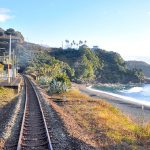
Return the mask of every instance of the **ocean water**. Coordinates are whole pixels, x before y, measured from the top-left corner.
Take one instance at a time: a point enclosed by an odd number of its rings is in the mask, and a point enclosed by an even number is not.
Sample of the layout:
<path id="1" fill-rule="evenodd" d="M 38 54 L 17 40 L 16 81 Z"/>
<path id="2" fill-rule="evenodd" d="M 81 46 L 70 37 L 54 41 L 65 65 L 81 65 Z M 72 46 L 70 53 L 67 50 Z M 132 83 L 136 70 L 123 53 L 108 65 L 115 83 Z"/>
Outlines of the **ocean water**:
<path id="1" fill-rule="evenodd" d="M 99 86 L 97 85 L 89 87 L 87 88 L 90 90 L 100 92 L 114 96 L 122 98 L 122 99 L 143 105 L 150 106 L 150 84 L 137 84 L 135 85 L 110 85 L 112 86 L 108 85 L 99 85 Z"/>

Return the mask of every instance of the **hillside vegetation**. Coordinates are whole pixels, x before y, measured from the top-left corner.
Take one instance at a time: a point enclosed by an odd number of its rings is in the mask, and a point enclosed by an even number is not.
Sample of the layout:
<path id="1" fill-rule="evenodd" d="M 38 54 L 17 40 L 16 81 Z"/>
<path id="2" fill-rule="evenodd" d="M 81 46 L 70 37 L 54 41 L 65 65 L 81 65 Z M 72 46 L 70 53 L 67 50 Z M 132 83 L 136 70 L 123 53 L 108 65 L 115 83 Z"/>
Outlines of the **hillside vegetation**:
<path id="1" fill-rule="evenodd" d="M 74 81 L 79 82 L 92 82 L 113 83 L 127 83 L 131 82 L 134 83 L 139 82 L 143 82 L 144 80 L 144 75 L 142 71 L 137 69 L 135 69 L 129 70 L 126 65 L 125 62 L 121 56 L 117 53 L 111 51 L 111 52 L 105 50 L 99 49 L 93 51 L 89 48 L 88 47 L 80 46 L 78 50 L 72 49 L 63 50 L 59 50 L 54 52 L 50 52 L 50 55 L 54 56 L 55 58 L 65 62 L 72 68 L 73 68 L 75 72 Z"/>
<path id="2" fill-rule="evenodd" d="M 58 80 L 63 77 L 63 81 L 66 81 L 66 79 L 79 83 L 93 83 L 97 82 L 108 83 L 135 83 L 144 81 L 144 77 L 143 72 L 139 69 L 128 69 L 125 62 L 122 58 L 118 53 L 106 51 L 107 50 L 98 49 L 94 51 L 87 47 L 87 45 L 81 41 L 80 41 L 77 47 L 73 45 L 67 49 L 43 47 L 43 46 L 33 43 L 25 42 L 23 35 L 19 32 L 11 28 L 6 30 L 6 31 L 0 28 L 0 48 L 4 48 L 8 53 L 9 43 L 9 35 L 12 34 L 12 49 L 15 49 L 15 54 L 17 55 L 18 65 L 24 70 L 25 68 L 28 72 L 33 73 L 37 75 L 38 79 L 47 80 L 43 82 L 50 82 L 54 78 Z M 1 54 L 3 55 L 3 50 L 1 50 Z M 68 69 L 63 69 L 66 67 Z"/>
<path id="3" fill-rule="evenodd" d="M 134 69 L 134 68 L 138 69 L 142 69 L 142 71 L 143 71 L 145 76 L 149 78 L 150 78 L 150 64 L 147 63 L 142 61 L 126 61 L 126 66 L 127 64 L 128 69 Z"/>
<path id="4" fill-rule="evenodd" d="M 0 51 L 0 55 L 4 55 L 3 54 L 4 51 L 9 49 L 9 44 L 10 36 L 11 34 L 12 44 L 12 48 L 15 48 L 16 46 L 16 44 L 21 43 L 21 45 L 24 41 L 24 38 L 22 34 L 18 31 L 15 31 L 15 30 L 11 28 L 6 30 L 6 31 L 1 28 L 0 29 L 0 48 L 2 48 Z"/>
<path id="5" fill-rule="evenodd" d="M 29 74 L 36 76 L 37 80 L 41 85 L 45 85 L 49 86 L 49 87 L 48 91 L 51 93 L 63 92 L 67 90 L 71 85 L 70 80 L 74 75 L 74 70 L 67 64 L 61 61 L 57 60 L 53 57 L 50 56 L 45 53 L 37 53 L 36 57 L 34 57 L 34 58 L 30 64 L 26 69 L 26 73 Z"/>
<path id="6" fill-rule="evenodd" d="M 25 68 L 27 67 L 32 60 L 36 55 L 39 52 L 45 52 L 51 50 L 51 48 L 43 46 L 38 44 L 30 43 L 25 41 L 23 36 L 20 31 L 16 31 L 12 28 L 8 28 L 10 29 L 5 30 L 1 28 L 0 29 L 0 56 L 3 56 L 5 51 L 5 55 L 7 55 L 9 50 L 9 46 L 10 36 L 11 34 L 12 49 L 14 49 L 17 57 L 18 62 L 18 66 L 24 69 Z"/>
<path id="7" fill-rule="evenodd" d="M 56 52 L 52 52 L 49 54 L 55 57 L 55 58 L 67 63 L 70 67 L 74 69 L 75 73 L 74 78 L 75 81 L 80 82 L 84 82 L 93 81 L 95 78 L 95 73 L 97 70 L 102 68 L 102 64 L 98 57 L 95 53 L 88 48 L 85 48 L 81 46 L 79 49 L 80 50 L 71 49 L 55 51 Z"/>

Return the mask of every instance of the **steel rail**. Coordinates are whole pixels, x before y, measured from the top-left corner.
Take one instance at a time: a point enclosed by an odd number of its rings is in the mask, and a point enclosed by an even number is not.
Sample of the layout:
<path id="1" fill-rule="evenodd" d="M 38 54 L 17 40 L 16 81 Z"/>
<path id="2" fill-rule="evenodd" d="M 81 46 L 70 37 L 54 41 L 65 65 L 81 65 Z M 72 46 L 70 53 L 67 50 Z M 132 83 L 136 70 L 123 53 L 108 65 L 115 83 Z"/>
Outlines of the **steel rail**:
<path id="1" fill-rule="evenodd" d="M 45 127 L 48 140 L 49 145 L 49 149 L 52 150 L 53 150 L 52 144 L 50 138 L 47 125 L 46 121 L 43 110 L 41 104 L 39 96 L 36 89 L 35 88 L 35 87 L 32 82 L 28 79 L 34 90 L 37 97 L 37 98 L 40 108 L 42 115 L 42 116 L 44 123 Z"/>
<path id="2" fill-rule="evenodd" d="M 27 110 L 28 96 L 27 83 L 28 85 L 27 80 L 28 80 L 31 86 L 32 87 L 39 105 L 41 114 L 42 114 L 42 119 L 44 123 L 44 127 L 45 129 L 48 142 L 48 150 L 53 150 L 52 144 L 51 141 L 49 134 L 47 125 L 43 110 L 41 104 L 39 96 L 35 87 L 32 82 L 32 81 L 29 80 L 28 77 L 24 76 L 25 86 L 26 93 L 25 95 L 26 97 L 25 102 L 25 106 L 23 116 L 22 122 L 21 129 L 19 137 L 18 145 L 17 146 L 17 150 L 21 150 L 22 148 L 23 131 L 24 130 L 25 122 L 26 112 Z"/>
<path id="3" fill-rule="evenodd" d="M 22 123 L 21 128 L 20 134 L 19 137 L 19 141 L 17 146 L 17 150 L 21 150 L 21 144 L 23 133 L 24 126 L 25 122 L 26 111 L 27 107 L 27 84 L 24 78 L 25 88 L 25 92 L 26 90 L 25 95 L 25 106 L 24 110 Z"/>

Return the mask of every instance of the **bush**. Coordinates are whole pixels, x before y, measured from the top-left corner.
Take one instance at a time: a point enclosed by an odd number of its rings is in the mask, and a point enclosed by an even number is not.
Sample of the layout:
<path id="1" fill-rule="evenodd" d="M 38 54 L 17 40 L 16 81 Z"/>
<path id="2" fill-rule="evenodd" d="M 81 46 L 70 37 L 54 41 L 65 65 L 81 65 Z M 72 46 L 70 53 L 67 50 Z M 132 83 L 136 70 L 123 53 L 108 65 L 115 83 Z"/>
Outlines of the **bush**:
<path id="1" fill-rule="evenodd" d="M 65 92 L 69 87 L 70 89 L 71 84 L 69 78 L 64 74 L 56 76 L 53 80 L 52 78 L 52 81 L 50 83 L 48 90 L 48 91 L 50 94 L 59 93 Z"/>
<path id="2" fill-rule="evenodd" d="M 40 77 L 38 82 L 42 85 L 46 85 L 50 82 L 50 78 L 46 76 L 42 76 Z"/>

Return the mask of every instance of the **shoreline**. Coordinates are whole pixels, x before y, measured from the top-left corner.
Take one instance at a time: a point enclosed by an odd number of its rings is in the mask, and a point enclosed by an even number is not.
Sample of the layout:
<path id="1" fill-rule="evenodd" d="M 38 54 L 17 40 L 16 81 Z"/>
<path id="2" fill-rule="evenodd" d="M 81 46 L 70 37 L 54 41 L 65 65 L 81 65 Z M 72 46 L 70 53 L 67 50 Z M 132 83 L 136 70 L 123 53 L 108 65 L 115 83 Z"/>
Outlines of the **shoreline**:
<path id="1" fill-rule="evenodd" d="M 138 104 L 134 102 L 128 101 L 122 98 L 107 94 L 107 93 L 102 92 L 98 91 L 94 91 L 87 88 L 86 85 L 82 84 L 74 84 L 73 82 L 73 87 L 74 87 L 80 90 L 81 92 L 86 94 L 92 97 L 103 99 L 105 101 L 106 101 L 119 109 L 124 114 L 128 117 L 131 118 L 131 119 L 139 124 L 142 124 L 150 122 L 150 107 L 146 106 L 142 107 L 142 105 L 140 104 Z"/>
<path id="2" fill-rule="evenodd" d="M 107 92 L 99 90 L 92 88 L 92 86 L 87 87 L 85 88 L 91 91 L 94 91 L 100 93 L 106 94 L 117 98 L 121 98 L 122 100 L 123 101 L 129 103 L 130 103 L 141 106 L 141 107 L 145 106 L 143 107 L 150 107 L 150 102 L 149 102 L 142 100 L 137 99 L 139 100 L 137 100 L 134 98 L 129 97 L 117 94 L 109 92 Z"/>

